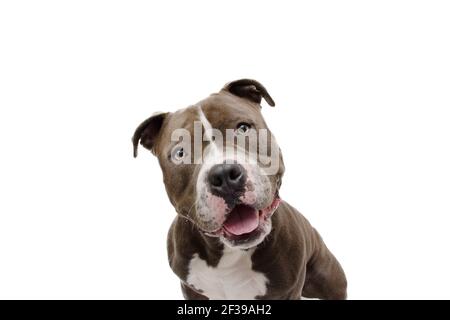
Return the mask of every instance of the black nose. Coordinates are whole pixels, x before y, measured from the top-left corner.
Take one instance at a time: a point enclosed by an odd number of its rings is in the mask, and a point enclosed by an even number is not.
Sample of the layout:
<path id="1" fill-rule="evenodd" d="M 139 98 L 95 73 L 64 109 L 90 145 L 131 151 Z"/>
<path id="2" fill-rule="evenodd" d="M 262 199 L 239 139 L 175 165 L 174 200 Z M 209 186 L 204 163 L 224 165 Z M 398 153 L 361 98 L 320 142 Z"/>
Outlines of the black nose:
<path id="1" fill-rule="evenodd" d="M 211 167 L 208 175 L 208 179 L 210 186 L 212 192 L 222 196 L 233 194 L 240 191 L 244 189 L 245 182 L 246 178 L 245 176 L 244 169 L 241 165 L 237 164 L 218 164 Z"/>

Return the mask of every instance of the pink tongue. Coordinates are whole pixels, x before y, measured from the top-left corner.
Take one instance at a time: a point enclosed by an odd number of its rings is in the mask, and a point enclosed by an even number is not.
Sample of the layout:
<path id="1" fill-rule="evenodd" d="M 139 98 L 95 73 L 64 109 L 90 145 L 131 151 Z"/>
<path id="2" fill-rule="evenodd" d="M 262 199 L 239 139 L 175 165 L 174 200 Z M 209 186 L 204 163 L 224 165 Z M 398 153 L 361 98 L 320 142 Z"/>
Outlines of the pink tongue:
<path id="1" fill-rule="evenodd" d="M 224 224 L 225 229 L 230 233 L 236 235 L 240 235 L 251 232 L 257 228 L 259 224 L 259 216 L 258 211 L 250 207 L 243 205 L 237 205 L 229 215 L 227 219 Z"/>

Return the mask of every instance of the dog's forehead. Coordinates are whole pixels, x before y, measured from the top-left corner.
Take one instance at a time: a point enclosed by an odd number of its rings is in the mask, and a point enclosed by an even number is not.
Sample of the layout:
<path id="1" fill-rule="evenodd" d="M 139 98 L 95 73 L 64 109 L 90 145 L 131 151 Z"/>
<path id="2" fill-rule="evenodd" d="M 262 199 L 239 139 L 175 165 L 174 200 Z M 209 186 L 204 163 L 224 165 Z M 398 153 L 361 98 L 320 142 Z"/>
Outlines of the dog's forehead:
<path id="1" fill-rule="evenodd" d="M 241 120 L 250 119 L 254 122 L 262 121 L 262 117 L 259 108 L 243 99 L 229 94 L 219 93 L 217 94 L 213 94 L 195 104 L 177 111 L 172 114 L 166 126 L 167 131 L 172 131 L 178 128 L 183 128 L 190 131 L 193 130 L 195 120 L 196 121 L 201 121 L 206 119 L 211 125 L 214 128 L 222 129 L 228 125 L 232 128 L 232 124 L 237 120 Z"/>
<path id="2" fill-rule="evenodd" d="M 213 94 L 193 105 L 173 112 L 166 120 L 162 130 L 161 137 L 158 142 L 158 150 L 163 151 L 162 149 L 170 148 L 172 133 L 179 129 L 186 129 L 193 138 L 195 122 L 202 122 L 206 129 L 208 127 L 221 130 L 230 129 L 234 129 L 239 122 L 247 122 L 253 124 L 258 128 L 265 128 L 267 127 L 261 114 L 260 107 L 241 98 L 225 92 Z"/>
<path id="3" fill-rule="evenodd" d="M 212 125 L 212 127 L 221 127 L 229 125 L 231 126 L 237 120 L 253 119 L 254 122 L 261 118 L 260 108 L 254 104 L 250 103 L 244 99 L 235 96 L 230 94 L 222 93 L 214 94 L 196 104 L 201 107 L 202 111 L 208 120 Z"/>

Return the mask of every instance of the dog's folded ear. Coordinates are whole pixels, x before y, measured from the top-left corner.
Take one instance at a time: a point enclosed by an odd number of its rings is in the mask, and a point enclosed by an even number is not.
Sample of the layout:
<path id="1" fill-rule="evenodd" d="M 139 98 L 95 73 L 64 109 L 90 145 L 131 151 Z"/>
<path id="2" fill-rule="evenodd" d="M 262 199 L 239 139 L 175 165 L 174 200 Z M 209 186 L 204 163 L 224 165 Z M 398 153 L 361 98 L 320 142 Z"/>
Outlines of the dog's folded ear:
<path id="1" fill-rule="evenodd" d="M 256 103 L 260 104 L 263 97 L 267 103 L 271 106 L 275 106 L 275 103 L 264 86 L 256 80 L 248 79 L 240 79 L 226 84 L 222 90 L 227 91 L 235 95 L 249 100 Z"/>
<path id="2" fill-rule="evenodd" d="M 166 118 L 169 113 L 156 113 L 146 120 L 139 125 L 136 129 L 134 134 L 132 138 L 133 148 L 133 153 L 134 157 L 137 157 L 137 152 L 139 141 L 141 145 L 150 150 L 154 153 L 154 149 L 153 149 L 155 142 L 158 137 L 165 118 Z"/>

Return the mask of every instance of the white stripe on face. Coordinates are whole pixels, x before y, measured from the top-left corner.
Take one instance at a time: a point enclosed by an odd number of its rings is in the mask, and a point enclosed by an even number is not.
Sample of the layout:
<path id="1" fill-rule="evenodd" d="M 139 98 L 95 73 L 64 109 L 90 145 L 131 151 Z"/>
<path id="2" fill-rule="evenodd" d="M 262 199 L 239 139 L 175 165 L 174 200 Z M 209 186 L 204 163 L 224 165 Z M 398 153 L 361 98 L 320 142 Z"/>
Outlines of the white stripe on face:
<path id="1" fill-rule="evenodd" d="M 211 133 L 212 129 L 212 127 L 209 121 L 206 117 L 201 108 L 201 106 L 198 106 L 198 112 L 200 120 L 206 132 L 205 133 L 206 137 L 207 136 L 208 141 L 212 141 Z"/>
<path id="2" fill-rule="evenodd" d="M 210 158 L 217 159 L 221 157 L 222 156 L 222 152 L 221 151 L 217 145 L 215 140 L 213 137 L 214 133 L 214 129 L 212 128 L 211 124 L 204 114 L 202 108 L 201 110 L 201 106 L 198 106 L 198 112 L 200 120 L 204 128 L 205 132 L 203 136 L 203 141 L 208 141 L 209 143 L 205 150 L 204 154 L 203 155 L 203 162 L 205 162 L 206 158 Z M 222 146 L 219 147 L 222 148 Z M 222 142 L 221 140 L 220 143 Z"/>

